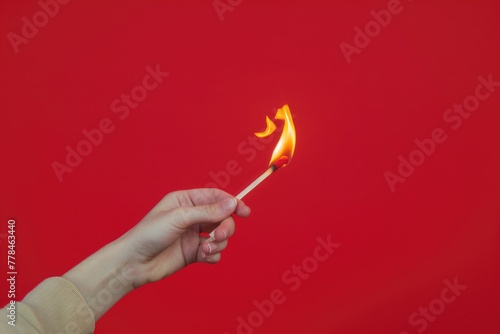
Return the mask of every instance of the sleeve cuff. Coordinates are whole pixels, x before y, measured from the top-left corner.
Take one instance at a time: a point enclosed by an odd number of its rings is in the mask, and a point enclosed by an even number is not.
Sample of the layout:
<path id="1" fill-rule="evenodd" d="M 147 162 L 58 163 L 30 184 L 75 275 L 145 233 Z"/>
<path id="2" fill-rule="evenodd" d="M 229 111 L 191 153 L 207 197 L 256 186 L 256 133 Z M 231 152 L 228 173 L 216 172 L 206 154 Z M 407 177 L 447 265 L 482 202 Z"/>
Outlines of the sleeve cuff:
<path id="1" fill-rule="evenodd" d="M 93 333 L 95 328 L 95 321 L 92 311 L 79 291 L 69 280 L 61 277 L 54 277 L 46 279 L 42 282 L 23 299 L 22 303 L 26 304 L 37 310 L 37 315 L 39 315 L 42 323 L 53 332 L 58 333 L 75 333 L 82 334 Z"/>

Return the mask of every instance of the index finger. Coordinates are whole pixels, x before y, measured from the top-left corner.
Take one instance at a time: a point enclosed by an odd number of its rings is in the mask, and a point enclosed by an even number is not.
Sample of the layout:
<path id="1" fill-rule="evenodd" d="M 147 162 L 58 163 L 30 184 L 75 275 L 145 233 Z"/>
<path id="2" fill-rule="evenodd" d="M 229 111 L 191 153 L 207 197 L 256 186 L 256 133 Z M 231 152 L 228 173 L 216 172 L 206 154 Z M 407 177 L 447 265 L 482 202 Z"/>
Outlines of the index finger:
<path id="1" fill-rule="evenodd" d="M 233 198 L 234 196 L 222 190 L 215 188 L 200 188 L 198 189 L 191 189 L 171 192 L 162 199 L 152 211 L 156 211 L 163 210 L 167 211 L 179 207 L 183 207 L 205 205 L 216 203 L 228 198 Z M 250 213 L 250 209 L 243 201 L 239 200 L 235 212 L 238 216 L 247 217 Z"/>

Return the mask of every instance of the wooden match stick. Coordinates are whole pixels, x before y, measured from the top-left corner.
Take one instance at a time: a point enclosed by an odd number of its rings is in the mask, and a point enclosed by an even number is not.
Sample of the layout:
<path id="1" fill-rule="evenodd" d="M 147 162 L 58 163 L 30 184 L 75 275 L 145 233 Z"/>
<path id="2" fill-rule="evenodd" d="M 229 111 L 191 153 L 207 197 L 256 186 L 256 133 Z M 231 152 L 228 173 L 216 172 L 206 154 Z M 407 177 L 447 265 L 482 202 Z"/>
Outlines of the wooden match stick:
<path id="1" fill-rule="evenodd" d="M 282 167 L 286 165 L 289 161 L 288 157 L 282 156 L 273 164 L 261 175 L 242 191 L 234 197 L 240 200 L 245 196 L 270 175 L 277 170 Z M 210 242 L 215 240 L 215 230 L 209 234 L 209 238 L 204 242 Z"/>

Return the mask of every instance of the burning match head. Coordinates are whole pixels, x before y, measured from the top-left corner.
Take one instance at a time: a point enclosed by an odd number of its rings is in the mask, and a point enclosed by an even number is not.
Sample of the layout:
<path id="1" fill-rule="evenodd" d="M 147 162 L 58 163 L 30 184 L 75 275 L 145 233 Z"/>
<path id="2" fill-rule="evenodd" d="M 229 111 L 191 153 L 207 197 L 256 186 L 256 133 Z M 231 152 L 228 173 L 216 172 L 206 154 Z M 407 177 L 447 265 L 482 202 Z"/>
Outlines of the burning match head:
<path id="1" fill-rule="evenodd" d="M 289 158 L 286 156 L 282 156 L 273 164 L 276 168 L 277 169 L 278 169 L 284 166 L 289 163 Z"/>

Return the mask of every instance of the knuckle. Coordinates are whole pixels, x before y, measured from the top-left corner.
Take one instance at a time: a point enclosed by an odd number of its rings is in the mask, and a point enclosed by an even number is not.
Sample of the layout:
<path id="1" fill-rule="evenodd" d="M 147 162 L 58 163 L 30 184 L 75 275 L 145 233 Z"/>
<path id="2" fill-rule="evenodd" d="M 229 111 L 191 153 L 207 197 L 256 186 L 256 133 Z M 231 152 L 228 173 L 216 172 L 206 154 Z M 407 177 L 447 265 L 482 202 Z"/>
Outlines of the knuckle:
<path id="1" fill-rule="evenodd" d="M 215 188 L 210 188 L 208 189 L 210 196 L 215 197 L 220 190 L 221 189 Z"/>
<path id="2" fill-rule="evenodd" d="M 176 198 L 179 192 L 180 191 L 175 191 L 171 192 L 167 194 L 162 198 L 161 202 L 167 202 L 173 198 Z"/>
<path id="3" fill-rule="evenodd" d="M 179 221 L 183 222 L 187 222 L 190 220 L 191 216 L 190 211 L 188 210 L 184 207 L 179 207 L 175 209 L 174 209 L 179 219 Z"/>
<path id="4" fill-rule="evenodd" d="M 205 205 L 205 210 L 208 216 L 212 217 L 216 217 L 218 212 L 217 207 L 214 205 L 207 205 L 206 207 Z"/>

